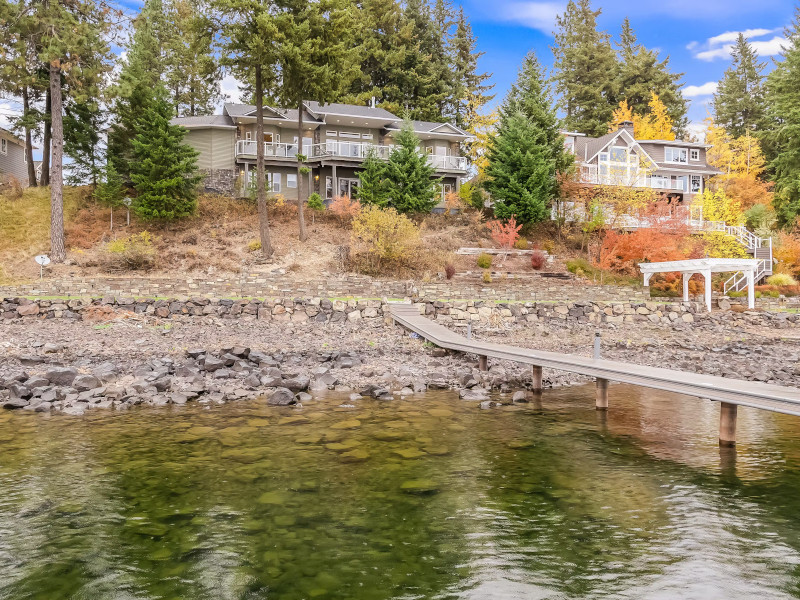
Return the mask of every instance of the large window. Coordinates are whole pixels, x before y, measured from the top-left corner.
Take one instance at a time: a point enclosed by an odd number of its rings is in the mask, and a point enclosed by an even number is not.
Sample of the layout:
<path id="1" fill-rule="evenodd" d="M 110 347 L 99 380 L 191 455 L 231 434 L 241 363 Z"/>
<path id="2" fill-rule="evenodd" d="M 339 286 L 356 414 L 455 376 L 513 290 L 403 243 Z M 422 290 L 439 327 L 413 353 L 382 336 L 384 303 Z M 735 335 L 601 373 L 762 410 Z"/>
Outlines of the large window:
<path id="1" fill-rule="evenodd" d="M 665 162 L 684 164 L 688 163 L 688 150 L 685 148 L 665 147 Z"/>
<path id="2" fill-rule="evenodd" d="M 610 147 L 609 157 L 610 161 L 615 162 L 627 162 L 627 148 L 623 147 Z"/>

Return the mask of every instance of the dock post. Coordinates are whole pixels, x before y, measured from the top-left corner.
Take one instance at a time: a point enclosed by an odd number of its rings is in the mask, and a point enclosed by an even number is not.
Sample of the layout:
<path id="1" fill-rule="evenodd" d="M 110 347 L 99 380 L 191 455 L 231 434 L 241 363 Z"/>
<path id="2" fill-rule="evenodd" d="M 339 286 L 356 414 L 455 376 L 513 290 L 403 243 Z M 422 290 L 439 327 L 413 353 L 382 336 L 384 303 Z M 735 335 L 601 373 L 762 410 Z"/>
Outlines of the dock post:
<path id="1" fill-rule="evenodd" d="M 728 447 L 736 445 L 736 437 L 737 405 L 724 402 L 720 402 L 720 409 L 719 445 Z"/>
<path id="2" fill-rule="evenodd" d="M 487 356 L 479 356 L 479 370 L 482 371 L 487 371 L 488 369 L 488 360 Z"/>
<path id="3" fill-rule="evenodd" d="M 608 379 L 596 378 L 596 410 L 608 410 Z"/>
<path id="4" fill-rule="evenodd" d="M 532 388 L 533 392 L 537 393 L 541 392 L 543 388 L 543 384 L 542 367 L 533 365 L 532 368 Z"/>

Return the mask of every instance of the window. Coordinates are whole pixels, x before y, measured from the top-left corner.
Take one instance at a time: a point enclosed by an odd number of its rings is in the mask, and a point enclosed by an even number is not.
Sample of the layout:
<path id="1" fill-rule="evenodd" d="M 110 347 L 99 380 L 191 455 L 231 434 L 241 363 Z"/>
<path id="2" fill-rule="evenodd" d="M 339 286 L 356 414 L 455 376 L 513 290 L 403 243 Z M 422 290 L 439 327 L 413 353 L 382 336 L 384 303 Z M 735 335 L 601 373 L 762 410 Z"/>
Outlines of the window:
<path id="1" fill-rule="evenodd" d="M 337 131 L 333 130 L 328 130 L 326 133 L 326 137 L 335 137 L 338 135 Z"/>
<path id="2" fill-rule="evenodd" d="M 362 139 L 372 140 L 373 138 L 373 134 L 371 133 L 365 133 L 361 135 Z"/>
<path id="3" fill-rule="evenodd" d="M 286 177 L 286 187 L 289 188 L 297 188 L 297 174 L 287 174 Z"/>
<path id="4" fill-rule="evenodd" d="M 627 162 L 627 148 L 623 147 L 612 147 L 609 154 L 610 160 L 614 162 Z"/>
<path id="5" fill-rule="evenodd" d="M 690 152 L 690 160 L 695 161 L 699 161 L 700 157 L 700 153 L 699 149 L 691 149 Z"/>
<path id="6" fill-rule="evenodd" d="M 281 191 L 281 173 L 268 173 L 267 175 L 268 187 L 271 192 L 278 193 Z"/>
<path id="7" fill-rule="evenodd" d="M 688 163 L 688 152 L 686 148 L 667 147 L 665 150 L 665 162 L 684 164 Z"/>
<path id="8" fill-rule="evenodd" d="M 426 146 L 425 149 L 426 154 L 431 155 L 433 154 L 434 150 L 434 148 L 430 146 Z"/>
<path id="9" fill-rule="evenodd" d="M 702 177 L 699 175 L 691 175 L 691 187 L 690 189 L 692 193 L 702 193 Z"/>
<path id="10" fill-rule="evenodd" d="M 27 152 L 27 147 L 23 148 L 23 161 L 26 165 L 28 161 Z"/>
<path id="11" fill-rule="evenodd" d="M 245 134 L 245 139 L 246 141 L 250 141 L 252 135 L 250 131 L 246 131 Z"/>
<path id="12" fill-rule="evenodd" d="M 263 135 L 263 139 L 264 143 L 269 144 L 273 143 L 274 139 L 273 138 L 273 134 L 271 133 L 264 133 Z"/>
<path id="13" fill-rule="evenodd" d="M 333 188 L 332 177 L 326 177 L 326 187 L 325 197 L 327 200 L 331 200 L 333 196 Z"/>
<path id="14" fill-rule="evenodd" d="M 4 137 L 3 139 L 0 139 L 0 153 L 5 154 L 3 155 L 7 154 L 7 141 Z"/>
<path id="15" fill-rule="evenodd" d="M 339 133 L 339 137 L 345 138 L 356 139 L 360 138 L 360 134 L 357 132 L 352 132 L 340 131 Z"/>

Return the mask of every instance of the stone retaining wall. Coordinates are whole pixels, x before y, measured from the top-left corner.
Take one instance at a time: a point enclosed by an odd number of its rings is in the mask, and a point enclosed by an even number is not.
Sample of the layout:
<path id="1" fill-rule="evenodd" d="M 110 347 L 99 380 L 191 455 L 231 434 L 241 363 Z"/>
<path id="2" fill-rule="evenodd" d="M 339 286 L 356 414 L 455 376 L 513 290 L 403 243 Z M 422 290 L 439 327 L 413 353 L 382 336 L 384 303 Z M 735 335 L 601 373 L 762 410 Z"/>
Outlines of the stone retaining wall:
<path id="1" fill-rule="evenodd" d="M 0 323 L 18 319 L 83 319 L 86 314 L 96 319 L 111 318 L 117 310 L 166 319 L 209 316 L 280 321 L 332 323 L 355 322 L 385 319 L 390 306 L 385 300 L 333 300 L 321 298 L 280 298 L 263 301 L 251 299 L 247 300 L 213 299 L 199 297 L 179 300 L 141 299 L 108 296 L 104 298 L 89 300 L 80 299 L 58 300 L 15 298 L 0 298 Z M 650 302 L 502 303 L 457 300 L 420 302 L 415 304 L 422 314 L 443 323 L 460 324 L 475 322 L 497 325 L 518 323 L 611 324 L 647 323 L 669 325 L 679 325 L 720 319 L 782 328 L 796 326 L 800 319 L 800 315 L 785 313 L 720 311 L 710 315 L 699 302 Z"/>

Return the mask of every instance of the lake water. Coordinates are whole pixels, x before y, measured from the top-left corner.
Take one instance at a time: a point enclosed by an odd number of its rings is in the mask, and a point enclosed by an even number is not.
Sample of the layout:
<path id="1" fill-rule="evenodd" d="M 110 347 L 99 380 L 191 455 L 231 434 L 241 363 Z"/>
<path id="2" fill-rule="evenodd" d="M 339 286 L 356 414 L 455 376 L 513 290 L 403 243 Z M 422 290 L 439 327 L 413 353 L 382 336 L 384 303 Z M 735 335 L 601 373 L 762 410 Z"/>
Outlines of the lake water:
<path id="1" fill-rule="evenodd" d="M 722 450 L 717 446 L 718 405 L 627 386 L 611 386 L 611 410 L 605 414 L 594 411 L 592 386 L 545 392 L 540 403 L 482 410 L 447 391 L 388 403 L 361 399 L 354 408 L 338 407 L 347 398 L 334 395 L 307 403 L 302 409 L 268 407 L 258 401 L 210 407 L 144 408 L 123 413 L 96 411 L 80 417 L 0 412 L 0 598 L 7 599 L 416 599 L 673 598 L 690 599 L 799 598 L 800 587 L 800 419 L 740 408 L 738 450 Z"/>

